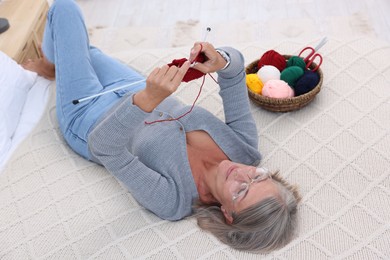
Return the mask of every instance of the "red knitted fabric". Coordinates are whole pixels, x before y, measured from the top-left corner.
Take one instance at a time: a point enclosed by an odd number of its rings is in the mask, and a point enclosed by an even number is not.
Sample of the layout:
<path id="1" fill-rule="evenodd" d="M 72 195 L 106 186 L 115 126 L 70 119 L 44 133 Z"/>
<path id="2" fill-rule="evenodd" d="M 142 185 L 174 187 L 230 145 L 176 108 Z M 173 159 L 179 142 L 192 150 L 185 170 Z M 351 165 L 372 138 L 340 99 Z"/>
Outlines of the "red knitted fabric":
<path id="1" fill-rule="evenodd" d="M 285 59 L 282 55 L 277 52 L 273 50 L 268 50 L 270 51 L 265 52 L 262 56 L 258 62 L 258 69 L 265 65 L 271 65 L 276 67 L 279 71 L 283 71 L 286 67 L 286 63 L 287 63 Z"/>
<path id="2" fill-rule="evenodd" d="M 192 80 L 197 79 L 205 75 L 204 73 L 198 70 L 191 68 L 189 68 L 182 81 L 184 82 L 188 82 Z M 181 58 L 183 59 L 176 59 L 167 65 L 169 66 L 173 66 L 181 67 L 181 65 L 188 59 L 184 58 Z M 196 58 L 194 61 L 194 62 L 198 62 L 202 63 L 206 60 L 206 56 L 202 53 L 200 53 Z"/>

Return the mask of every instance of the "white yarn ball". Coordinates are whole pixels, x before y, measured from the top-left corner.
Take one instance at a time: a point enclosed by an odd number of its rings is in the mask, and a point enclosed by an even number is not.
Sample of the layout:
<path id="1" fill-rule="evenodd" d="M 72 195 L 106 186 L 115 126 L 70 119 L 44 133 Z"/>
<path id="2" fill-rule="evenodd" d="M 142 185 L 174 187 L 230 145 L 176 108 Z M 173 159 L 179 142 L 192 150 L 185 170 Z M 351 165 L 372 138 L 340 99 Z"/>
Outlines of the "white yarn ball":
<path id="1" fill-rule="evenodd" d="M 271 80 L 279 80 L 280 78 L 280 72 L 275 66 L 269 65 L 265 65 L 259 69 L 257 73 L 258 76 L 264 84 L 268 81 Z"/>

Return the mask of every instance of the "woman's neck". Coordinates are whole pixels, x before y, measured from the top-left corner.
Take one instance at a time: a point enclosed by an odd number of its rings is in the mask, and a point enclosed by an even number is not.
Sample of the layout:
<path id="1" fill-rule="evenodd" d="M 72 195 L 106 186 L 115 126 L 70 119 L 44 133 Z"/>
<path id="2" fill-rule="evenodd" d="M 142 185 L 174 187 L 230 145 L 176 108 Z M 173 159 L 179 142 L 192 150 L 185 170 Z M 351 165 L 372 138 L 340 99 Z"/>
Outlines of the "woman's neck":
<path id="1" fill-rule="evenodd" d="M 197 130 L 199 131 L 193 131 L 186 133 L 187 141 L 187 153 L 191 169 L 198 192 L 200 200 L 205 203 L 215 204 L 219 202 L 212 193 L 213 187 L 211 187 L 209 183 L 213 183 L 213 179 L 216 175 L 218 166 L 220 162 L 227 159 L 227 157 L 222 150 L 205 131 Z"/>
<path id="2" fill-rule="evenodd" d="M 219 203 L 219 202 L 214 196 L 212 192 L 212 187 L 210 187 L 210 179 L 214 178 L 218 164 L 217 163 L 213 165 L 211 165 L 211 164 L 206 167 L 201 167 L 198 169 L 194 169 L 193 173 L 196 177 L 195 181 L 198 191 L 200 200 L 204 203 L 207 204 L 212 204 Z"/>

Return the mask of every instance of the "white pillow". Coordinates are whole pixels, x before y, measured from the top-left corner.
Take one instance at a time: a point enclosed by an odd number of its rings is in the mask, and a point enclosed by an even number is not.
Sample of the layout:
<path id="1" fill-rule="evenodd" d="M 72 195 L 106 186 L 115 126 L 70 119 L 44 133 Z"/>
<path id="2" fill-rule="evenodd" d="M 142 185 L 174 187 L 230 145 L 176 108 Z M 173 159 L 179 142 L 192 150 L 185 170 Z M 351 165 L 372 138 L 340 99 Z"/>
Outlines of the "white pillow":
<path id="1" fill-rule="evenodd" d="M 7 127 L 5 125 L 5 120 L 0 119 L 0 170 L 2 165 L 2 164 L 5 159 L 7 156 L 9 149 L 10 151 L 11 145 L 11 140 L 7 131 Z"/>
<path id="2" fill-rule="evenodd" d="M 0 116 L 1 114 L 0 120 L 3 121 L 0 125 L 4 126 L 7 130 L 0 133 L 2 135 L 6 134 L 8 138 L 12 138 L 20 119 L 21 113 L 27 97 L 28 92 L 35 82 L 37 78 L 37 74 L 33 72 L 26 70 L 20 65 L 18 64 L 6 54 L 0 51 Z"/>
<path id="3" fill-rule="evenodd" d="M 28 93 L 21 115 L 18 126 L 17 127 L 12 138 L 12 142 L 11 146 L 10 153 L 16 148 L 21 141 L 25 139 L 39 121 L 47 105 L 48 98 L 50 89 L 54 87 L 53 83 L 55 83 L 54 81 L 50 81 L 42 77 L 38 76 L 36 81 Z"/>

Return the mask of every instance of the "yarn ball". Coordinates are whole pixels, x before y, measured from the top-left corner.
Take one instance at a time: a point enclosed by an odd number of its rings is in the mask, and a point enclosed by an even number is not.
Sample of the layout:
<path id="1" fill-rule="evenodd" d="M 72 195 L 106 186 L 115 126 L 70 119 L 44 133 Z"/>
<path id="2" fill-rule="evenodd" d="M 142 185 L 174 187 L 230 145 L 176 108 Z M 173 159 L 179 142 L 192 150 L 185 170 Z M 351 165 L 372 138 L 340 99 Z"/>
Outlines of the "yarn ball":
<path id="1" fill-rule="evenodd" d="M 257 73 L 258 77 L 260 78 L 263 83 L 265 83 L 269 80 L 274 79 L 280 79 L 280 72 L 275 66 L 269 65 L 265 65 L 259 69 Z"/>
<path id="2" fill-rule="evenodd" d="M 316 72 L 310 71 L 306 71 L 302 77 L 297 81 L 294 88 L 295 91 L 295 95 L 298 96 L 309 92 L 315 88 L 318 84 L 320 80 L 320 77 L 318 73 Z"/>
<path id="3" fill-rule="evenodd" d="M 259 70 L 261 68 L 265 65 L 271 65 L 277 67 L 280 72 L 284 70 L 286 67 L 286 61 L 284 57 L 280 54 L 277 52 L 273 50 L 269 50 L 263 54 L 259 60 L 257 66 Z"/>
<path id="4" fill-rule="evenodd" d="M 263 83 L 259 78 L 257 74 L 247 74 L 246 77 L 246 83 L 248 88 L 255 93 L 260 94 L 261 94 L 263 86 Z"/>
<path id="5" fill-rule="evenodd" d="M 184 77 L 182 81 L 184 82 L 188 82 L 195 79 L 199 78 L 205 75 L 204 73 L 198 70 L 193 68 L 189 68 Z M 181 58 L 183 59 L 174 59 L 171 63 L 167 64 L 169 67 L 174 66 L 181 67 L 187 59 L 185 58 Z M 200 53 L 196 58 L 194 61 L 202 63 L 207 59 L 205 55 L 202 53 Z"/>
<path id="6" fill-rule="evenodd" d="M 269 80 L 264 86 L 262 90 L 262 95 L 267 97 L 274 98 L 289 98 L 294 97 L 294 91 L 285 81 L 279 80 Z"/>
<path id="7" fill-rule="evenodd" d="M 304 70 L 300 67 L 296 66 L 292 66 L 283 70 L 281 73 L 280 79 L 288 83 L 291 87 L 295 87 L 295 85 L 298 79 L 304 74 Z"/>
<path id="8" fill-rule="evenodd" d="M 306 68 L 306 64 L 302 57 L 296 56 L 292 56 L 287 62 L 286 66 L 289 67 L 293 66 L 297 66 L 303 69 L 304 71 Z"/>

